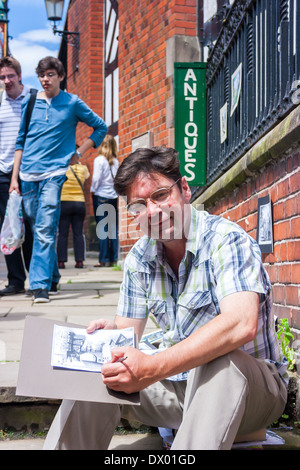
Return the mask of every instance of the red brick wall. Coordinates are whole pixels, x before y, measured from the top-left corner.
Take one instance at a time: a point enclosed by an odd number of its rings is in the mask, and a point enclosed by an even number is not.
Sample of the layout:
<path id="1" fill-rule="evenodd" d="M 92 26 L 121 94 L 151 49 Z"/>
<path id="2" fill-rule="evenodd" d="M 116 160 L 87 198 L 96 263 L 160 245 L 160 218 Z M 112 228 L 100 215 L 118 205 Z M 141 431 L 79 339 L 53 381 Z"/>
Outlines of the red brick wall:
<path id="1" fill-rule="evenodd" d="M 196 0 L 133 0 L 129 2 L 125 0 L 119 0 L 119 25 L 120 29 L 119 42 L 119 103 L 120 109 L 119 122 L 120 154 L 122 159 L 131 152 L 131 139 L 149 130 L 154 132 L 154 145 L 168 144 L 168 133 L 166 127 L 166 100 L 170 95 L 170 80 L 166 78 L 166 40 L 176 34 L 196 36 Z"/>
<path id="2" fill-rule="evenodd" d="M 171 95 L 171 79 L 166 77 L 166 40 L 175 35 L 185 35 L 196 36 L 196 0 L 133 0 L 129 2 L 125 0 L 119 0 L 119 26 L 120 30 L 119 39 L 119 154 L 121 160 L 131 152 L 131 140 L 148 131 L 153 133 L 153 146 L 164 145 L 169 145 L 169 130 L 166 126 L 166 101 Z M 122 211 L 122 217 L 120 238 L 121 254 L 125 255 L 139 235 L 133 222 L 127 219 L 127 214 Z"/>
<path id="3" fill-rule="evenodd" d="M 172 141 L 172 129 L 166 129 L 166 101 L 172 96 L 172 81 L 166 75 L 166 41 L 174 35 L 185 35 L 196 36 L 196 0 L 119 0 L 119 154 L 122 161 L 131 151 L 131 140 L 148 131 L 153 131 L 153 145 L 169 145 Z M 300 329 L 299 294 L 300 262 L 299 217 L 299 157 L 300 153 L 299 149 L 293 151 L 270 164 L 259 173 L 212 206 L 206 208 L 209 212 L 222 215 L 238 223 L 255 238 L 257 223 L 257 202 L 259 197 L 270 194 L 273 206 L 274 232 L 274 253 L 262 256 L 272 282 L 274 297 L 274 313 L 280 317 L 288 317 L 292 327 Z M 76 93 L 101 116 L 103 115 L 103 38 L 104 34 L 103 25 L 104 0 L 75 0 L 71 2 L 68 18 L 68 29 L 80 31 L 80 54 L 77 58 L 75 49 L 68 45 L 68 91 Z M 120 234 L 121 256 L 123 258 L 140 234 L 132 219 L 128 219 L 125 211 L 122 211 L 122 220 Z M 88 129 L 78 126 L 78 143 L 88 136 Z M 87 163 L 92 174 L 92 162 L 97 153 L 93 151 L 82 161 Z M 92 209 L 88 206 L 88 213 L 92 215 Z M 79 68 L 77 72 L 75 67 L 78 62 Z"/>
<path id="4" fill-rule="evenodd" d="M 217 214 L 236 222 L 246 230 L 256 240 L 257 220 L 257 202 L 259 197 L 270 195 L 273 208 L 273 222 L 274 252 L 270 254 L 263 254 L 262 257 L 272 283 L 273 289 L 274 314 L 281 318 L 288 318 L 290 326 L 300 330 L 300 289 L 299 285 L 300 275 L 300 201 L 299 197 L 300 189 L 300 148 L 283 156 L 280 161 L 276 160 L 261 170 L 257 177 L 251 179 L 243 184 L 236 190 L 220 200 L 212 206 L 204 207 L 211 213 Z"/>
<path id="5" fill-rule="evenodd" d="M 103 74 L 104 34 L 104 22 L 103 18 L 104 0 L 74 0 L 71 4 L 68 13 L 68 31 L 80 31 L 80 51 L 68 44 L 67 89 L 68 92 L 76 94 L 95 112 L 103 118 L 104 106 L 104 78 Z M 81 144 L 93 131 L 84 124 L 78 123 L 76 139 L 78 144 Z M 93 165 L 93 161 L 97 154 L 97 149 L 92 149 L 83 156 L 82 163 L 87 165 L 92 177 Z M 87 211 L 88 216 L 93 214 L 90 192 L 91 177 L 87 182 L 85 188 Z"/>

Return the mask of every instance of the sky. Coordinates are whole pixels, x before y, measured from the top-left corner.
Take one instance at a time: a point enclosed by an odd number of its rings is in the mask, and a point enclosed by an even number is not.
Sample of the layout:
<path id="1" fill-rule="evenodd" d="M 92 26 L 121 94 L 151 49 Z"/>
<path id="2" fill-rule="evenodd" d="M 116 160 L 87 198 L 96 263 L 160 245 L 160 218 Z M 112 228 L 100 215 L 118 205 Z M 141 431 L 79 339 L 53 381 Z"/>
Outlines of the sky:
<path id="1" fill-rule="evenodd" d="M 22 71 L 22 82 L 30 87 L 41 89 L 40 84 L 35 72 L 35 69 L 40 59 L 49 55 L 57 57 L 61 41 L 61 37 L 52 33 L 52 25 L 47 18 L 46 9 L 44 0 L 8 0 L 8 26 L 9 44 L 10 54 L 14 57 L 21 63 Z M 68 4 L 68 0 L 65 0 L 64 15 L 62 22 L 57 23 L 57 29 L 62 30 L 64 26 L 64 21 Z"/>

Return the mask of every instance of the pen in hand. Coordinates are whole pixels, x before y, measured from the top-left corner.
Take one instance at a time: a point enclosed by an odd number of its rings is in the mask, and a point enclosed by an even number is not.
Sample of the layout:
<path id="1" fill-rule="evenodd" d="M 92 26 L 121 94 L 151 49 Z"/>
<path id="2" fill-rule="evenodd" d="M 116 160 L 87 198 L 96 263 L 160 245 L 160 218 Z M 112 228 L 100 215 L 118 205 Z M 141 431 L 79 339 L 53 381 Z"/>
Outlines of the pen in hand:
<path id="1" fill-rule="evenodd" d="M 122 362 L 126 360 L 127 358 L 127 356 L 123 356 L 125 357 L 121 357 L 119 358 L 115 361 L 113 362 Z"/>

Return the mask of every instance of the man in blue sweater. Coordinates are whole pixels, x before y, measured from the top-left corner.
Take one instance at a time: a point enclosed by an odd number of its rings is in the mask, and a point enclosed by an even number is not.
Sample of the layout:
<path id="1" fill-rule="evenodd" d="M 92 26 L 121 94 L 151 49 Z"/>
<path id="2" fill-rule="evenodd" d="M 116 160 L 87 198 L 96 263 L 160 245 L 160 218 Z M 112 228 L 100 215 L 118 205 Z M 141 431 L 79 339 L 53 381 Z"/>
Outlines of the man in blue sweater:
<path id="1" fill-rule="evenodd" d="M 29 221 L 34 235 L 33 250 L 29 273 L 29 287 L 33 294 L 35 303 L 42 302 L 49 302 L 49 292 L 56 292 L 60 276 L 57 264 L 55 243 L 60 213 L 60 198 L 62 186 L 66 179 L 65 174 L 70 164 L 77 163 L 82 154 L 92 147 L 98 147 L 107 133 L 107 127 L 104 121 L 97 115 L 81 100 L 75 95 L 62 91 L 60 86 L 65 74 L 62 63 L 54 57 L 46 57 L 40 61 L 36 70 L 43 89 L 37 96 L 30 123 L 26 134 L 26 112 L 29 100 L 25 98 L 22 107 L 22 115 L 19 133 L 17 138 L 10 192 L 16 190 L 22 194 L 25 216 Z M 83 122 L 94 129 L 92 133 L 76 150 L 75 144 L 76 129 L 78 122 Z M 19 189 L 18 176 L 22 183 Z"/>

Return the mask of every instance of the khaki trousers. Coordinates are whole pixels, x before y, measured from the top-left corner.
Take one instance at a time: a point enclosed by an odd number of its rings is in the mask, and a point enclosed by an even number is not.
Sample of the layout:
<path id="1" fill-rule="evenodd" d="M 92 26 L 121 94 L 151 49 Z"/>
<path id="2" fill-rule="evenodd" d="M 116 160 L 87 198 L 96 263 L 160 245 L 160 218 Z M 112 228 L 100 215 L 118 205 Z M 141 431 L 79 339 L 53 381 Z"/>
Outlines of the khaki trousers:
<path id="1" fill-rule="evenodd" d="M 280 417 L 285 407 L 287 396 L 286 386 L 278 374 L 275 366 L 262 360 L 257 360 L 240 350 L 236 350 L 190 372 L 187 382 L 173 382 L 166 380 L 152 385 L 140 393 L 141 404 L 139 406 L 107 404 L 64 400 L 52 424 L 45 442 L 44 449 L 69 450 L 102 450 L 107 449 L 121 417 L 136 420 L 150 426 L 178 429 L 173 445 L 171 450 L 229 450 L 237 436 L 248 434 L 265 428 Z"/>

